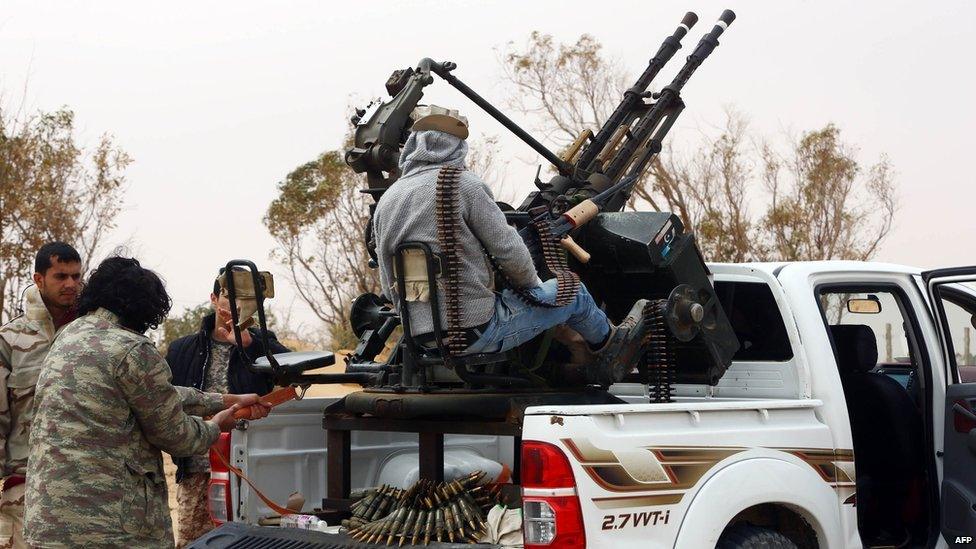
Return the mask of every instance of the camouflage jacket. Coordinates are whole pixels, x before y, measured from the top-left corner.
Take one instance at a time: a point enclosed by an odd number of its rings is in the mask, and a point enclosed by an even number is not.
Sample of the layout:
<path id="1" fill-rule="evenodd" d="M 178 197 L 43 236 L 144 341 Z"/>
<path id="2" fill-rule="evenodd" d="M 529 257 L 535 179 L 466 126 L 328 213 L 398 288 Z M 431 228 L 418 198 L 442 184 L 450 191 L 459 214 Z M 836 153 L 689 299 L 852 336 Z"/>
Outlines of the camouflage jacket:
<path id="1" fill-rule="evenodd" d="M 56 335 L 53 321 L 36 287 L 30 287 L 26 293 L 26 312 L 0 328 L 0 476 L 5 477 L 14 474 L 24 475 L 27 465 L 29 431 L 32 419 L 35 388 L 42 363 Z"/>
<path id="2" fill-rule="evenodd" d="M 35 417 L 31 435 L 26 489 L 25 538 L 33 547 L 173 547 L 173 539 L 161 450 L 178 457 L 206 452 L 220 434 L 216 424 L 187 414 L 211 415 L 223 408 L 221 395 L 188 388 L 175 388 L 170 382 L 170 368 L 147 337 L 121 327 L 116 314 L 100 309 L 67 325 L 52 346 L 37 384 Z"/>

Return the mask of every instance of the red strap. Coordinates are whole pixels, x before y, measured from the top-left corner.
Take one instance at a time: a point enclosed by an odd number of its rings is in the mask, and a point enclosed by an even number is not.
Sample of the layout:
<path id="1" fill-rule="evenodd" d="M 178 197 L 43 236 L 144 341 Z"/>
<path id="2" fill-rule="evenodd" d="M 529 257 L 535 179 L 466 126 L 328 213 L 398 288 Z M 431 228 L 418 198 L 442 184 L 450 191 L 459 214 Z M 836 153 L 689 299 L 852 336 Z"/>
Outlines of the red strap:
<path id="1" fill-rule="evenodd" d="M 219 461 L 229 470 L 249 485 L 254 492 L 263 502 L 280 515 L 297 514 L 297 512 L 277 504 L 269 498 L 259 489 L 255 485 L 250 479 L 245 476 L 241 470 L 231 465 L 225 456 L 219 452 L 211 449 L 212 455 L 216 455 Z"/>

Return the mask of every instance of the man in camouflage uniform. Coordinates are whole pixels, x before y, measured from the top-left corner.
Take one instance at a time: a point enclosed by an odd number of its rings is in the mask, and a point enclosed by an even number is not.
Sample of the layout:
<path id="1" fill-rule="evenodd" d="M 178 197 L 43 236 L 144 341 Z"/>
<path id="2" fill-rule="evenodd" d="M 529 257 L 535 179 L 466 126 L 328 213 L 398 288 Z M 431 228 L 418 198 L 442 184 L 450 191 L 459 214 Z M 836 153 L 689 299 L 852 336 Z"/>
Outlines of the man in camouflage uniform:
<path id="1" fill-rule="evenodd" d="M 174 547 L 161 450 L 178 457 L 202 453 L 235 424 L 233 413 L 243 405 L 250 405 L 256 418 L 265 416 L 269 409 L 258 404 L 258 395 L 224 395 L 171 386 L 169 366 L 143 332 L 165 320 L 171 302 L 160 279 L 133 259 L 116 257 L 105 260 L 91 276 L 77 303 L 80 318 L 64 329 L 49 352 L 38 380 L 35 417 L 30 440 L 24 530 L 26 541 L 36 548 L 97 547 Z M 195 416 L 214 416 L 209 421 Z"/>
<path id="2" fill-rule="evenodd" d="M 3 490 L 0 496 L 0 549 L 26 547 L 23 537 L 24 485 L 28 454 L 28 440 L 33 411 L 35 385 L 44 359 L 57 333 L 74 318 L 74 307 L 80 286 L 81 268 L 80 256 L 74 248 L 62 242 L 51 242 L 41 247 L 35 258 L 34 285 L 25 292 L 26 312 L 0 328 L 0 464 L 2 468 Z"/>

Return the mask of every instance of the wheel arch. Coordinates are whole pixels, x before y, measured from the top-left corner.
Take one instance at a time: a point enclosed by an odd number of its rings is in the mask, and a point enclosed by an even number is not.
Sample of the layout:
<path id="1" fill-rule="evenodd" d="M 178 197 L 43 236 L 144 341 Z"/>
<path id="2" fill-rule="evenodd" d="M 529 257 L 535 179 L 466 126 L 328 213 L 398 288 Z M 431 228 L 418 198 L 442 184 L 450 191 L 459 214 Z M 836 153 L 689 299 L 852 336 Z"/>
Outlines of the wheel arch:
<path id="1" fill-rule="evenodd" d="M 819 532 L 814 524 L 817 519 L 809 514 L 806 510 L 787 503 L 777 502 L 759 504 L 743 510 L 730 520 L 723 531 L 722 536 L 731 529 L 741 525 L 746 525 L 769 529 L 778 532 L 793 541 L 799 549 L 818 549 L 821 545 L 822 528 Z"/>
<path id="2" fill-rule="evenodd" d="M 782 520 L 790 521 L 792 517 L 799 518 L 809 526 L 815 536 L 818 547 L 843 547 L 843 535 L 837 493 L 810 466 L 776 458 L 760 457 L 736 462 L 711 475 L 697 491 L 683 517 L 676 539 L 675 547 L 714 547 L 725 530 L 730 525 L 754 519 L 763 512 L 780 512 Z"/>

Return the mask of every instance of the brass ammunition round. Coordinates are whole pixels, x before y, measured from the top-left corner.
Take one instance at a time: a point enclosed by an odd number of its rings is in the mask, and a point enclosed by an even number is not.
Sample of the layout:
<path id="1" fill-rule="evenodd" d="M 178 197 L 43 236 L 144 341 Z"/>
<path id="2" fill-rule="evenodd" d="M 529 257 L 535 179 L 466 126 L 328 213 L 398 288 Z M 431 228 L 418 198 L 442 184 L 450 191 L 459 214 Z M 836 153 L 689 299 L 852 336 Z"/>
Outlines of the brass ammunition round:
<path id="1" fill-rule="evenodd" d="M 445 526 L 445 515 L 443 507 L 438 507 L 436 511 L 436 523 L 435 521 L 436 529 L 435 527 L 437 540 L 439 542 L 443 540 L 443 534 Z"/>
<path id="2" fill-rule="evenodd" d="M 457 528 L 457 526 L 454 520 L 454 514 L 449 505 L 446 505 L 444 509 L 446 529 L 448 533 L 448 537 L 452 543 L 454 540 L 454 534 Z"/>
<path id="3" fill-rule="evenodd" d="M 390 496 L 384 496 L 383 499 L 369 518 L 368 520 L 376 520 L 383 517 L 388 514 L 389 510 L 395 502 L 394 498 Z"/>
<path id="4" fill-rule="evenodd" d="M 462 515 L 470 528 L 475 529 L 477 524 L 480 520 L 480 511 L 474 511 L 465 499 L 459 497 L 458 502 L 458 507 Z"/>
<path id="5" fill-rule="evenodd" d="M 411 544 L 415 545 L 420 537 L 423 530 L 424 526 L 427 522 L 428 510 L 421 510 L 418 514 L 415 524 L 411 533 Z"/>
<path id="6" fill-rule="evenodd" d="M 410 534 L 414 528 L 418 513 L 417 508 L 410 508 L 406 518 L 398 534 L 400 538 L 400 546 L 402 546 L 405 541 L 406 536 Z"/>
<path id="7" fill-rule="evenodd" d="M 436 524 L 435 518 L 436 518 L 436 509 L 431 509 L 428 513 L 426 523 L 424 527 L 424 539 L 423 543 L 425 546 L 429 544 L 431 537 L 435 532 Z"/>
<path id="8" fill-rule="evenodd" d="M 384 497 L 385 493 L 388 488 L 387 485 L 383 485 L 380 489 L 373 493 L 365 512 L 363 514 L 364 517 L 368 519 L 372 516 L 380 502 Z"/>

